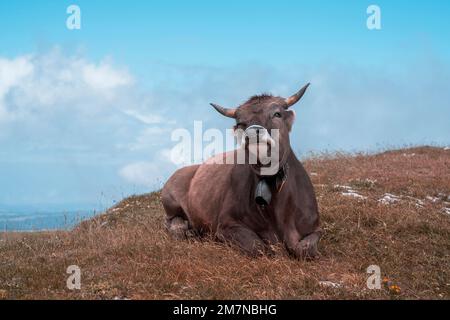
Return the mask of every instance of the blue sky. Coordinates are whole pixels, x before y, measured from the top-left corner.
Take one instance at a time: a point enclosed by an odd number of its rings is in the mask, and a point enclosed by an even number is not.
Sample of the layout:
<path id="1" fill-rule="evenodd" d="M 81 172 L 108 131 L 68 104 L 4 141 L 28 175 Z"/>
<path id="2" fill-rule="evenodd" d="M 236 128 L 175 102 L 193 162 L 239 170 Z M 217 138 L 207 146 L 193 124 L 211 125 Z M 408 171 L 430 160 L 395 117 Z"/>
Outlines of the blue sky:
<path id="1" fill-rule="evenodd" d="M 174 144 L 170 139 L 170 132 L 176 128 L 192 129 L 194 120 L 203 120 L 205 128 L 227 129 L 233 121 L 219 117 L 207 104 L 212 101 L 229 106 L 237 105 L 251 95 L 265 91 L 284 96 L 291 94 L 306 82 L 312 82 L 309 92 L 296 108 L 298 117 L 292 133 L 293 148 L 300 156 L 312 151 L 370 151 L 413 144 L 450 145 L 450 92 L 450 3 L 446 1 L 418 2 L 398 1 L 166 1 L 34 1 L 0 2 L 0 206 L 78 207 L 106 206 L 126 195 L 158 188 L 176 167 L 167 160 L 167 153 Z M 72 3 L 81 8 L 81 30 L 68 30 L 66 9 Z M 368 30 L 366 9 L 373 3 L 381 8 L 381 30 Z"/>

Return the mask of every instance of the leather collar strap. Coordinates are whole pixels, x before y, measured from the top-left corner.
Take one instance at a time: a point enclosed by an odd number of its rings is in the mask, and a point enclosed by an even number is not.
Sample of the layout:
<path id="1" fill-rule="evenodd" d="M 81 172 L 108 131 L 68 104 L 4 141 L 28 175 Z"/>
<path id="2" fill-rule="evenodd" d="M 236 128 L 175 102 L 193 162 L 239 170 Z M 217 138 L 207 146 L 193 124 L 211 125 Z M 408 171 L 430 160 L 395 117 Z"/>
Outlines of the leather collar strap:
<path id="1" fill-rule="evenodd" d="M 280 169 L 276 175 L 276 186 L 277 192 L 280 192 L 282 189 L 284 185 L 287 180 L 288 176 L 289 167 L 288 163 L 285 163 Z"/>

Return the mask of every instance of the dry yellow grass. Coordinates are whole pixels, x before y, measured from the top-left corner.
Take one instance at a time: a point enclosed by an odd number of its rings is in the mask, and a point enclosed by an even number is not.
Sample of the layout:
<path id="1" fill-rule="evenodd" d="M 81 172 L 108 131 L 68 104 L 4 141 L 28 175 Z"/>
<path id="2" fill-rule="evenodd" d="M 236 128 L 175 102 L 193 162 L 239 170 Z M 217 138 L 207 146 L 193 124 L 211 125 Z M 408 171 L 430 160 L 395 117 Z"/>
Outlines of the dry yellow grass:
<path id="1" fill-rule="evenodd" d="M 109 299 L 118 298 L 141 299 L 361 299 L 450 298 L 450 215 L 443 210 L 450 205 L 450 149 L 423 147 L 386 152 L 374 155 L 321 155 L 304 161 L 316 188 L 325 236 L 320 244 L 321 258 L 314 261 L 298 261 L 288 256 L 283 248 L 279 247 L 274 257 L 249 258 L 228 247 L 210 240 L 176 241 L 169 238 L 163 227 L 164 215 L 158 192 L 126 199 L 104 214 L 83 223 L 70 232 L 0 233 L 0 299 Z M 379 265 L 388 284 L 380 290 L 369 290 L 366 286 L 366 268 L 373 264 Z M 66 267 L 77 264 L 82 270 L 82 290 L 69 291 L 66 287 Z M 399 197 L 398 202 L 385 204 L 377 200 L 390 193 Z M 336 287 L 320 285 L 320 281 L 331 281 Z M 366 198 L 356 198 L 347 187 Z"/>

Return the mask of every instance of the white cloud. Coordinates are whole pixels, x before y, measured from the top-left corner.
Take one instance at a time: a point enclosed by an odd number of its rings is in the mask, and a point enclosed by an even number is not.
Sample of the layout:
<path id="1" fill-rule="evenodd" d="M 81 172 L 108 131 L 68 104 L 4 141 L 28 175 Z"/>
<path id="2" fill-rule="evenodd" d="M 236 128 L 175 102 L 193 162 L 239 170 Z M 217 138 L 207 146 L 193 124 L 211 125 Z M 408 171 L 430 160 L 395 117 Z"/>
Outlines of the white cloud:
<path id="1" fill-rule="evenodd" d="M 129 88 L 133 83 L 133 78 L 127 70 L 118 68 L 106 59 L 98 63 L 89 62 L 80 56 L 72 55 L 67 56 L 56 48 L 47 53 L 36 55 L 26 55 L 11 59 L 0 58 L 0 121 L 9 120 L 29 116 L 36 112 L 40 114 L 67 108 L 71 111 L 96 108 L 100 109 L 112 102 L 123 93 L 121 89 Z"/>
<path id="2" fill-rule="evenodd" d="M 124 71 L 115 69 L 110 65 L 105 62 L 101 62 L 101 63 L 97 65 L 93 64 L 86 64 L 82 66 L 82 73 L 83 79 L 87 85 L 94 89 L 103 90 L 114 89 L 118 87 L 129 85 L 132 81 L 132 78 L 127 71 Z"/>
<path id="3" fill-rule="evenodd" d="M 137 134 L 137 138 L 133 142 L 128 145 L 128 149 L 131 151 L 143 150 L 148 149 L 154 146 L 157 146 L 161 144 L 161 140 L 163 139 L 163 142 L 168 142 L 170 138 L 171 132 L 170 128 L 166 127 L 156 126 L 151 127 L 147 127 Z"/>
<path id="4" fill-rule="evenodd" d="M 160 123 L 164 120 L 161 116 L 154 114 L 143 114 L 136 110 L 135 110 L 128 109 L 123 111 L 125 114 L 143 123 L 148 125 Z"/>
<path id="5" fill-rule="evenodd" d="M 8 59 L 0 58 L 0 120 L 4 119 L 9 116 L 6 107 L 4 100 L 7 93 L 14 87 L 18 85 L 26 78 L 32 75 L 34 69 L 27 56 L 12 59 Z"/>
<path id="6" fill-rule="evenodd" d="M 143 91 L 126 67 L 116 66 L 111 59 L 105 58 L 98 61 L 93 61 L 80 55 L 66 54 L 57 47 L 47 52 L 20 56 L 13 58 L 0 57 L 0 142 L 9 159 L 37 159 L 61 162 L 68 158 L 86 162 L 94 158 L 99 159 L 109 158 L 113 162 L 124 149 L 130 151 L 147 152 L 155 146 L 161 143 L 161 134 L 173 121 L 165 119 L 157 102 L 152 96 L 157 93 Z"/>
<path id="7" fill-rule="evenodd" d="M 30 62 L 29 56 L 25 56 L 12 59 L 8 59 L 0 58 L 0 98 L 3 98 L 10 88 L 19 84 L 22 80 L 24 78 L 32 74 L 33 72 L 33 66 Z"/>
<path id="8" fill-rule="evenodd" d="M 142 161 L 129 164 L 124 167 L 119 171 L 119 175 L 128 182 L 128 183 L 146 187 L 153 187 L 157 186 L 162 183 L 165 177 L 162 173 L 160 164 L 153 162 L 146 162 Z"/>
<path id="9" fill-rule="evenodd" d="M 119 171 L 119 176 L 130 184 L 137 186 L 154 189 L 158 189 L 162 188 L 163 184 L 174 170 L 178 168 L 171 160 L 171 150 L 167 148 L 161 148 L 154 153 L 152 158 L 147 157 L 147 159 L 130 163 L 122 167 Z"/>

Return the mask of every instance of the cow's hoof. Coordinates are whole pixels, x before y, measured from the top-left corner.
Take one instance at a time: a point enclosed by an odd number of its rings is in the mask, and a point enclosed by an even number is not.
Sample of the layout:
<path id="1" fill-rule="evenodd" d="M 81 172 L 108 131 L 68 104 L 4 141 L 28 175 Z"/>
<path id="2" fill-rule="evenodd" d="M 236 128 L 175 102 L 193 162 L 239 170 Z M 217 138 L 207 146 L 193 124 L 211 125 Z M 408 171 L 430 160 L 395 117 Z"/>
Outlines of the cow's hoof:
<path id="1" fill-rule="evenodd" d="M 186 239 L 189 228 L 189 226 L 188 221 L 179 217 L 175 217 L 167 222 L 167 228 L 169 233 L 174 239 L 181 240 Z"/>
<path id="2" fill-rule="evenodd" d="M 319 238 L 316 234 L 311 234 L 300 241 L 297 248 L 297 256 L 302 259 L 313 259 L 318 257 L 318 242 Z"/>

